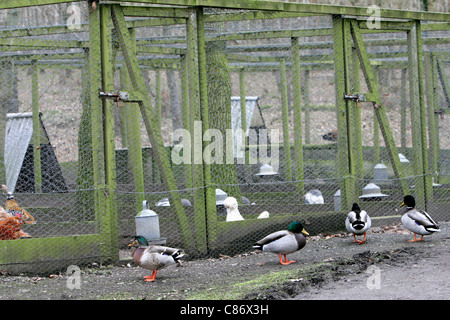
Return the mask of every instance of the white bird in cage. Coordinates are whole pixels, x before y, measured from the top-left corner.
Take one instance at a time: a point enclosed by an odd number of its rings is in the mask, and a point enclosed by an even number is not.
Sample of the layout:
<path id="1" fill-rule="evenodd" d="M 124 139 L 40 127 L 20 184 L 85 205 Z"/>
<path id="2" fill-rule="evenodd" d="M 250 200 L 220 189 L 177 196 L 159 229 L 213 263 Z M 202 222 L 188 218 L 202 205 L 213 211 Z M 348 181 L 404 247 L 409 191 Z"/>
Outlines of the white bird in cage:
<path id="1" fill-rule="evenodd" d="M 224 205 L 227 211 L 227 214 L 226 221 L 240 221 L 244 220 L 238 209 L 238 205 L 237 200 L 233 197 L 227 197 L 224 201 Z M 269 218 L 270 215 L 268 211 L 264 211 L 256 218 L 258 219 L 262 219 Z"/>
<path id="2" fill-rule="evenodd" d="M 354 237 L 354 241 L 360 244 L 364 244 L 366 241 L 366 235 L 371 226 L 371 220 L 369 216 L 366 211 L 360 209 L 357 203 L 353 203 L 352 210 L 348 215 L 345 221 L 345 224 L 348 231 L 352 233 Z M 364 235 L 363 240 L 357 240 L 356 235 Z"/>
<path id="3" fill-rule="evenodd" d="M 226 221 L 239 221 L 244 220 L 238 209 L 238 205 L 237 200 L 233 197 L 227 197 L 224 201 L 224 208 L 225 206 L 227 212 Z"/>
<path id="4" fill-rule="evenodd" d="M 305 194 L 305 203 L 308 204 L 324 204 L 324 199 L 320 190 L 316 189 L 314 189 Z"/>

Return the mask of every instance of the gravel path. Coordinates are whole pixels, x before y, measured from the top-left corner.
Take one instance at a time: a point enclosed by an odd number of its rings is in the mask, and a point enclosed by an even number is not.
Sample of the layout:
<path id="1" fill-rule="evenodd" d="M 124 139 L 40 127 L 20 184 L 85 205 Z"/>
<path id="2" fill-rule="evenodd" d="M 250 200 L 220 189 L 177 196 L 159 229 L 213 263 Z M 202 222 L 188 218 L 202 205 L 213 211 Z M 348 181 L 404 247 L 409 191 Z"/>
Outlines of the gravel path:
<path id="1" fill-rule="evenodd" d="M 450 299 L 449 283 L 450 239 L 449 235 L 450 223 L 440 223 L 442 232 L 427 236 L 423 242 L 411 243 L 406 240 L 413 239 L 410 233 L 397 226 L 374 228 L 368 233 L 367 243 L 363 245 L 353 243 L 353 237 L 347 234 L 310 236 L 306 248 L 287 257 L 297 262 L 286 266 L 280 264 L 276 255 L 270 253 L 250 252 L 232 257 L 224 256 L 218 259 L 209 259 L 190 261 L 185 261 L 183 267 L 170 267 L 159 271 L 155 281 L 151 283 L 142 281 L 142 276 L 150 274 L 145 270 L 137 267 L 128 261 L 123 261 L 119 266 L 105 266 L 93 265 L 81 268 L 79 289 L 71 289 L 67 284 L 71 281 L 65 271 L 51 276 L 20 276 L 0 275 L 0 299 L 41 299 L 58 300 L 65 299 L 184 300 L 221 300 L 225 299 L 242 300 L 258 299 L 256 300 L 326 299 Z M 372 277 L 377 273 L 367 273 L 368 268 L 372 270 L 379 270 L 379 289 L 368 289 L 367 282 L 376 287 L 377 282 Z"/>

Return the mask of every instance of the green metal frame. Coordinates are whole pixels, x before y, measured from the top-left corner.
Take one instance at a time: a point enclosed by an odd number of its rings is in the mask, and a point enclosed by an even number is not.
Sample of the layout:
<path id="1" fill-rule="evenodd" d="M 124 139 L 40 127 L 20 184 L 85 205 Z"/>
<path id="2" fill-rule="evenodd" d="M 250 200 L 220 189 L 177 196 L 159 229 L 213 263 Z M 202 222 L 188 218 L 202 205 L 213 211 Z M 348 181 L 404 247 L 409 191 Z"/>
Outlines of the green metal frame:
<path id="1" fill-rule="evenodd" d="M 431 177 L 437 169 L 439 150 L 434 139 L 428 156 L 426 135 L 438 137 L 436 122 L 426 123 L 426 110 L 431 118 L 436 104 L 430 98 L 425 109 L 424 92 L 431 98 L 440 79 L 448 95 L 448 81 L 439 71 L 442 66 L 438 54 L 422 52 L 422 44 L 449 43 L 449 39 L 433 38 L 421 39 L 421 30 L 450 30 L 450 14 L 381 9 L 382 19 L 406 19 L 407 21 L 381 21 L 381 30 L 366 29 L 364 19 L 370 15 L 366 8 L 270 1 L 238 0 L 131 0 L 137 3 L 165 6 L 139 7 L 130 6 L 128 1 L 100 2 L 97 9 L 89 11 L 89 24 L 82 25 L 79 31 L 89 31 L 89 41 L 25 39 L 19 37 L 69 32 L 66 27 L 56 26 L 0 31 L 0 50 L 76 48 L 89 48 L 89 58 L 87 63 L 89 86 L 84 85 L 88 95 L 91 116 L 93 173 L 96 218 L 99 233 L 94 235 L 30 239 L 26 241 L 0 241 L 0 262 L 11 261 L 13 252 L 20 261 L 32 261 L 43 258 L 37 256 L 38 248 L 45 246 L 59 246 L 75 257 L 87 246 L 97 247 L 102 260 L 115 262 L 118 258 L 117 195 L 115 166 L 113 101 L 99 98 L 98 90 L 109 91 L 113 89 L 112 75 L 116 67 L 112 31 L 117 35 L 123 61 L 121 69 L 124 88 L 137 95 L 139 102 L 125 103 L 127 118 L 127 139 L 137 138 L 138 132 L 134 130 L 136 117 L 142 116 L 151 142 L 164 186 L 168 192 L 178 224 L 184 247 L 192 252 L 205 253 L 216 248 L 219 232 L 228 228 L 217 221 L 214 186 L 212 186 L 210 168 L 204 163 L 185 166 L 186 186 L 195 188 L 195 235 L 184 210 L 162 140 L 159 121 L 150 102 L 140 67 L 173 68 L 182 70 L 184 128 L 193 130 L 195 122 L 200 121 L 202 134 L 209 128 L 204 47 L 208 40 L 245 40 L 269 38 L 291 38 L 291 45 L 252 47 L 230 47 L 228 55 L 232 71 L 241 72 L 241 97 L 245 96 L 244 72 L 275 70 L 280 71 L 286 178 L 298 180 L 298 192 L 303 195 L 303 138 L 301 128 L 301 113 L 308 104 L 308 86 L 300 76 L 302 70 L 308 71 L 323 66 L 326 58 L 328 68 L 335 67 L 336 102 L 339 136 L 338 154 L 342 209 L 348 209 L 357 198 L 356 183 L 362 176 L 362 150 L 360 140 L 360 112 L 357 102 L 343 100 L 343 94 L 359 91 L 359 67 L 363 72 L 369 91 L 365 96 L 373 102 L 375 115 L 383 136 L 394 171 L 400 182 L 403 195 L 409 192 L 380 96 L 376 72 L 370 59 L 377 58 L 378 54 L 368 54 L 365 47 L 374 45 L 407 44 L 408 52 L 390 53 L 389 57 L 408 57 L 409 64 L 384 62 L 375 69 L 396 66 L 408 71 L 410 90 L 411 109 L 413 116 L 415 190 L 419 204 L 426 205 L 432 198 Z M 333 15 L 333 28 L 252 32 L 206 36 L 204 26 L 206 22 L 307 16 L 309 15 Z M 33 68 L 83 68 L 87 65 L 83 53 L 35 53 L 30 56 L 16 57 L 21 63 L 32 61 Z M 134 28 L 145 26 L 186 24 L 187 38 L 135 40 Z M 286 72 L 288 64 L 293 70 L 294 120 L 295 131 L 294 148 L 295 169 L 292 173 L 291 150 L 288 135 L 287 85 Z M 136 143 L 129 151 L 130 160 L 136 161 L 134 176 L 137 209 L 144 197 L 141 147 Z M 334 48 L 334 55 L 309 62 L 307 66 L 300 60 L 300 48 Z M 75 2 L 63 0 L 5 0 L 0 3 L 0 9 Z M 362 34 L 376 32 L 407 32 L 407 40 L 388 39 L 363 41 Z M 290 57 L 257 57 L 245 58 L 238 52 L 277 51 L 290 51 Z M 137 54 L 144 52 L 180 55 L 178 59 L 155 59 L 138 63 Z M 203 15 L 203 7 L 249 10 L 231 14 Z M 333 42 L 315 43 L 299 43 L 299 37 L 318 36 L 333 36 Z M 38 77 L 33 77 L 33 113 L 38 115 L 39 107 L 37 101 Z M 186 43 L 186 49 L 151 46 L 165 43 Z M 126 21 L 125 16 L 155 18 Z M 426 86 L 419 75 L 424 69 L 427 75 Z M 49 252 L 48 260 L 56 259 L 61 254 Z M 442 21 L 438 23 L 422 24 L 421 20 Z M 203 149 L 202 141 L 191 141 Z M 305 106 L 301 106 L 302 94 L 302 83 Z M 236 67 L 234 61 L 245 64 Z"/>

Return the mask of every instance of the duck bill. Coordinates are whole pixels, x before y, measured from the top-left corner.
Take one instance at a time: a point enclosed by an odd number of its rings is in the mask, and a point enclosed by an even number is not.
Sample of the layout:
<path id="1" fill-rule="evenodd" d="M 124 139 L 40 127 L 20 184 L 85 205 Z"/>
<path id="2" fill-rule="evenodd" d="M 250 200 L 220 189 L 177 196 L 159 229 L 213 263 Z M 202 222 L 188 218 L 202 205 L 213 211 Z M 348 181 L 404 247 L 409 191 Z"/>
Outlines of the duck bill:
<path id="1" fill-rule="evenodd" d="M 406 205 L 405 204 L 403 201 L 401 205 L 400 204 L 401 207 Z"/>
<path id="2" fill-rule="evenodd" d="M 136 245 L 137 243 L 138 242 L 134 241 L 132 243 L 128 245 L 130 247 Z"/>
<path id="3" fill-rule="evenodd" d="M 306 235 L 309 236 L 309 234 L 306 230 L 302 230 L 301 232 Z"/>

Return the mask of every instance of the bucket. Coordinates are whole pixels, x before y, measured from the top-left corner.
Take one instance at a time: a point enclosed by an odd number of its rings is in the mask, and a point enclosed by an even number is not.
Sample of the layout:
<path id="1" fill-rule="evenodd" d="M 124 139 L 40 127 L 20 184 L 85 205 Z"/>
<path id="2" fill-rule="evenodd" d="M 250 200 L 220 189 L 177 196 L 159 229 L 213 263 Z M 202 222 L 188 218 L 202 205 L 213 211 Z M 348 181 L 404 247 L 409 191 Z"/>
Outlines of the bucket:
<path id="1" fill-rule="evenodd" d="M 148 204 L 145 199 L 143 202 L 143 209 L 135 218 L 136 230 L 136 234 L 145 237 L 148 241 L 156 240 L 160 240 L 160 233 L 159 218 L 157 214 L 153 211 L 148 208 Z"/>

